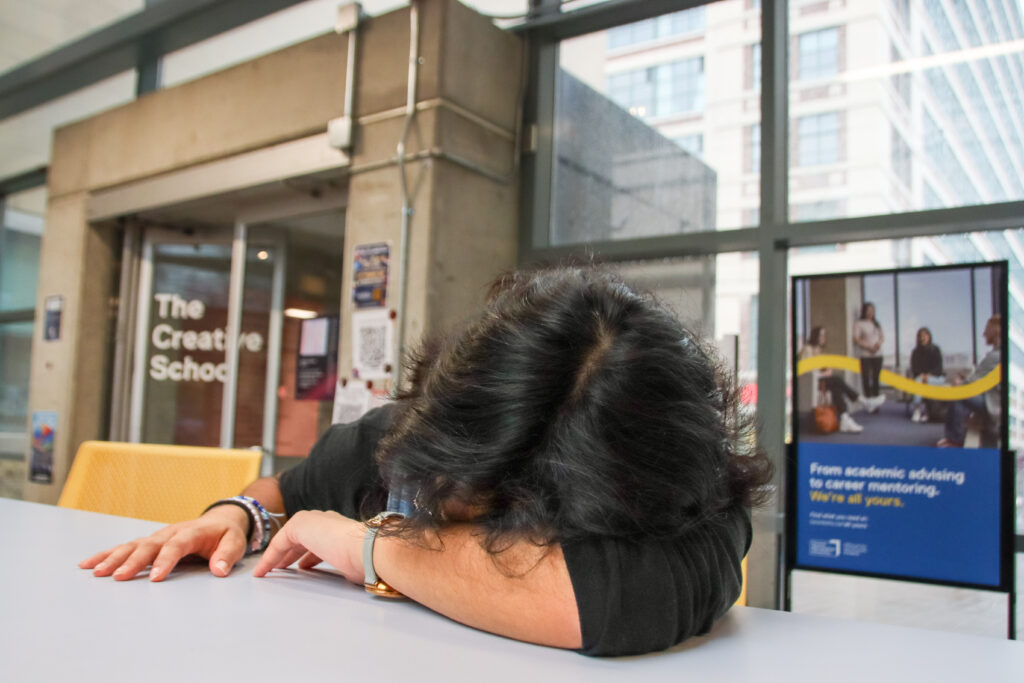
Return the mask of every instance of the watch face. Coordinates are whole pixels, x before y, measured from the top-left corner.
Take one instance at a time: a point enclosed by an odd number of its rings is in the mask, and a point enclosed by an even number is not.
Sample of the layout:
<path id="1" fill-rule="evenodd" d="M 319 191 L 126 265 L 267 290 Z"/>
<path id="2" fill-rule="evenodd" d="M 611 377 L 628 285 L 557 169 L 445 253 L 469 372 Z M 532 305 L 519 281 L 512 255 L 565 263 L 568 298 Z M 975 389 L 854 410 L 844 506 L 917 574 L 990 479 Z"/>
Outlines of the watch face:
<path id="1" fill-rule="evenodd" d="M 385 524 L 394 522 L 404 518 L 404 515 L 398 512 L 392 511 L 386 511 L 378 514 L 365 522 L 368 527 L 379 528 Z"/>

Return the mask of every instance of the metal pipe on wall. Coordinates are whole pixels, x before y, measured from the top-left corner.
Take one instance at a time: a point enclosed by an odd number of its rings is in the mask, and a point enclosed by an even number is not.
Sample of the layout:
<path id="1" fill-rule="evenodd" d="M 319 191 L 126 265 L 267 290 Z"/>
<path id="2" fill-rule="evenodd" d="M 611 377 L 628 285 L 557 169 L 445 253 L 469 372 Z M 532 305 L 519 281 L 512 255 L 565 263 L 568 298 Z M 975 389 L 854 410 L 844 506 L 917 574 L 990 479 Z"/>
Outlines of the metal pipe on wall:
<path id="1" fill-rule="evenodd" d="M 419 43 L 418 8 L 416 0 L 410 2 L 410 47 L 406 112 L 402 135 L 397 146 L 398 165 L 402 198 L 400 251 L 401 283 L 397 308 L 398 316 L 398 352 L 395 387 L 400 387 L 404 376 L 404 359 L 406 344 L 406 337 L 409 255 L 409 241 L 410 221 L 412 213 L 405 167 L 405 146 L 412 122 L 416 112 L 416 93 L 419 59 L 418 53 Z"/>

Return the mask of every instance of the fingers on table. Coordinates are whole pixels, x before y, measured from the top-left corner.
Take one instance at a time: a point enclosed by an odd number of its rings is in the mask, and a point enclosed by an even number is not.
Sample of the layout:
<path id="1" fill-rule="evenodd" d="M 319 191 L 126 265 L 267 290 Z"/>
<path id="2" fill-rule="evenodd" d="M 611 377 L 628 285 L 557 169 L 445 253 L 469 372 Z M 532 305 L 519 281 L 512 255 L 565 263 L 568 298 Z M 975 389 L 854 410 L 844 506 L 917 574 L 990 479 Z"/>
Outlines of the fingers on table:
<path id="1" fill-rule="evenodd" d="M 174 568 L 182 558 L 200 550 L 200 539 L 195 531 L 189 530 L 177 533 L 164 543 L 158 550 L 154 557 L 149 558 L 152 565 L 149 576 L 151 581 L 162 581 Z"/>
<path id="2" fill-rule="evenodd" d="M 268 547 L 260 561 L 253 571 L 253 575 L 259 577 L 263 576 L 272 569 L 278 569 L 287 567 L 307 553 L 306 549 L 302 546 L 297 544 L 279 543 L 275 546 L 276 538 Z"/>
<path id="3" fill-rule="evenodd" d="M 86 569 L 93 569 L 94 575 L 99 577 L 108 576 L 121 566 L 126 558 L 135 550 L 136 542 L 122 544 L 111 549 L 96 554 L 79 564 L 80 567 Z"/>
<path id="4" fill-rule="evenodd" d="M 113 576 L 117 580 L 125 580 L 133 577 L 148 565 L 159 549 L 159 545 L 151 540 L 146 539 L 120 545 L 108 551 L 96 555 L 79 565 L 85 568 L 93 568 L 93 575 L 99 577 Z M 107 555 L 97 563 L 92 563 L 99 555 Z"/>
<path id="5" fill-rule="evenodd" d="M 112 553 L 114 549 L 108 549 L 96 553 L 78 564 L 79 568 L 86 569 L 92 569 L 102 562 Z"/>
<path id="6" fill-rule="evenodd" d="M 323 560 L 318 556 L 311 552 L 307 552 L 298 560 L 298 567 L 301 569 L 310 569 L 321 563 Z"/>
<path id="7" fill-rule="evenodd" d="M 134 549 L 120 564 L 113 573 L 113 579 L 118 580 L 127 580 L 134 577 L 149 566 L 160 551 L 161 543 L 147 539 L 136 543 Z"/>
<path id="8" fill-rule="evenodd" d="M 210 557 L 209 566 L 211 573 L 217 576 L 226 577 L 237 562 L 244 556 L 246 549 L 246 540 L 242 534 L 228 531 L 223 536 L 215 551 Z"/>

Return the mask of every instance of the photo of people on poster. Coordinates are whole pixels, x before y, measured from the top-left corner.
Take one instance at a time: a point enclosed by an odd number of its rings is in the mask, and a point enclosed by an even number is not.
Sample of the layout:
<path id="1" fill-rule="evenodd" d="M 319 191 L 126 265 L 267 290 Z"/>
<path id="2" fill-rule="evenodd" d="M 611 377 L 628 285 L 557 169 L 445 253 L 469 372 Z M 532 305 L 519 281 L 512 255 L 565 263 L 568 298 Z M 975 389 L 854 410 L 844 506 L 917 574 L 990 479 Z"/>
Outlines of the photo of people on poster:
<path id="1" fill-rule="evenodd" d="M 800 442 L 809 442 L 950 447 L 1000 447 L 1001 432 L 1001 389 L 993 370 L 1000 364 L 1002 335 L 1002 298 L 990 267 L 975 267 L 803 279 L 796 292 L 797 378 L 797 426 Z M 836 408 L 836 429 L 829 431 L 814 422 L 814 408 L 825 405 Z M 973 384 L 979 391 L 964 397 L 964 387 Z"/>

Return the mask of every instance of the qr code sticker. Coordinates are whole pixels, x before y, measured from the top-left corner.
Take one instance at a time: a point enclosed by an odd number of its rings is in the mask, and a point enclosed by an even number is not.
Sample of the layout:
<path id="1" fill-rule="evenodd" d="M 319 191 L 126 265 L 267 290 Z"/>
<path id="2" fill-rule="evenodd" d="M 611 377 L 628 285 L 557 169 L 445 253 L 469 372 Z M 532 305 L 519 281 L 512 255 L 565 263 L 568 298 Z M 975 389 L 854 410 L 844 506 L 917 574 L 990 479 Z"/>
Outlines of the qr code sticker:
<path id="1" fill-rule="evenodd" d="M 366 368 L 379 368 L 385 363 L 386 351 L 386 327 L 382 325 L 363 327 L 359 329 L 359 343 L 357 347 L 360 352 L 359 364 Z"/>

